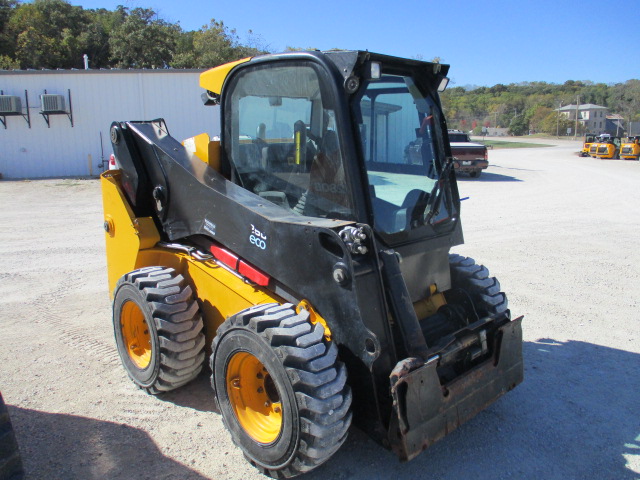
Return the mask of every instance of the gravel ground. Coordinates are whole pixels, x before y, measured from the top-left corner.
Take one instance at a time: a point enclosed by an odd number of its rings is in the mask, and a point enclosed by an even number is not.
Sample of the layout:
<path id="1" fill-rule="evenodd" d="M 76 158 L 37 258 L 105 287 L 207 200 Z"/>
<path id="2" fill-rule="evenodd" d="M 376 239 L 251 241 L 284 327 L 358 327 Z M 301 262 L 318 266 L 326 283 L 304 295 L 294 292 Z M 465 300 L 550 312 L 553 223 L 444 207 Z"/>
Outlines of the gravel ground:
<path id="1" fill-rule="evenodd" d="M 467 244 L 455 248 L 455 252 L 474 257 L 500 279 L 514 315 L 524 314 L 525 383 L 414 460 L 403 464 L 354 427 L 347 442 L 328 464 L 308 475 L 307 479 L 503 479 L 640 479 L 640 306 L 638 241 L 640 237 L 640 162 L 607 161 L 576 157 L 579 143 L 560 141 L 556 147 L 489 151 L 491 165 L 479 179 L 460 177 L 459 186 L 464 201 L 462 215 Z M 177 392 L 155 397 L 136 389 L 120 365 L 113 338 L 107 288 L 100 190 L 98 180 L 0 181 L 0 386 L 11 415 L 29 479 L 248 479 L 265 478 L 247 464 L 239 450 L 234 447 L 213 405 L 206 374 Z"/>

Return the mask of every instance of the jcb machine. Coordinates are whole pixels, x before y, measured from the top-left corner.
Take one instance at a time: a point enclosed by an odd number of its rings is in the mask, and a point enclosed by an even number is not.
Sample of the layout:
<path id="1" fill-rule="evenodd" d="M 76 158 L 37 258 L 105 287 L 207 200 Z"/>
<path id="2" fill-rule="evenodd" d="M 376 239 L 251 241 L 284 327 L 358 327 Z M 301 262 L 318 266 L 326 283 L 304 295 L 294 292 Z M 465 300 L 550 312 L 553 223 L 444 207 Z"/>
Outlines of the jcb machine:
<path id="1" fill-rule="evenodd" d="M 590 156 L 595 158 L 606 159 L 617 159 L 619 158 L 621 143 L 621 138 L 616 136 L 612 136 L 609 134 L 602 134 L 595 139 L 590 148 Z"/>
<path id="2" fill-rule="evenodd" d="M 463 243 L 459 198 L 444 118 L 437 91 L 446 85 L 448 66 L 357 51 L 271 54 L 224 65 L 201 74 L 205 103 L 219 104 L 221 137 L 211 142 L 206 133 L 178 143 L 162 120 L 113 123 L 110 134 L 119 167 L 102 175 L 108 269 L 116 341 L 123 364 L 134 382 L 153 395 L 178 388 L 196 377 L 207 364 L 211 369 L 213 395 L 234 442 L 256 468 L 275 477 L 291 477 L 322 465 L 344 442 L 352 419 L 372 437 L 408 461 L 520 383 L 523 378 L 521 318 L 512 320 L 498 281 L 472 259 L 448 253 L 451 247 Z"/>
<path id="3" fill-rule="evenodd" d="M 596 139 L 597 137 L 595 134 L 587 133 L 586 132 L 583 143 L 583 147 L 580 153 L 581 158 L 582 157 L 588 157 L 591 146 Z"/>
<path id="4" fill-rule="evenodd" d="M 622 143 L 620 150 L 620 158 L 630 160 L 640 160 L 640 136 L 631 136 L 626 139 L 626 142 Z"/>

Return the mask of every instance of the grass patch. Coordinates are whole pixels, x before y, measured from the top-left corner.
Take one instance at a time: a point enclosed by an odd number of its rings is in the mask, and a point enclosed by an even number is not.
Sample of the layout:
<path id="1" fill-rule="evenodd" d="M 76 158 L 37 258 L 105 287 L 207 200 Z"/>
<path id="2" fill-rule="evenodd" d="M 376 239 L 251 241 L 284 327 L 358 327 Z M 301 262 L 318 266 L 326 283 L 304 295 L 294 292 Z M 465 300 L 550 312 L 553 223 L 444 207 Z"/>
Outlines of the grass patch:
<path id="1" fill-rule="evenodd" d="M 55 186 L 60 187 L 73 187 L 81 185 L 81 183 L 77 182 L 65 182 L 63 183 L 59 183 L 55 184 Z"/>
<path id="2" fill-rule="evenodd" d="M 45 184 L 45 186 L 50 187 L 74 187 L 83 185 L 82 181 L 78 179 L 59 179 L 62 181 L 52 184 Z"/>
<path id="3" fill-rule="evenodd" d="M 482 143 L 488 147 L 494 149 L 517 148 L 534 148 L 547 147 L 551 147 L 554 145 L 523 142 L 502 141 L 498 140 L 485 140 L 478 143 Z"/>

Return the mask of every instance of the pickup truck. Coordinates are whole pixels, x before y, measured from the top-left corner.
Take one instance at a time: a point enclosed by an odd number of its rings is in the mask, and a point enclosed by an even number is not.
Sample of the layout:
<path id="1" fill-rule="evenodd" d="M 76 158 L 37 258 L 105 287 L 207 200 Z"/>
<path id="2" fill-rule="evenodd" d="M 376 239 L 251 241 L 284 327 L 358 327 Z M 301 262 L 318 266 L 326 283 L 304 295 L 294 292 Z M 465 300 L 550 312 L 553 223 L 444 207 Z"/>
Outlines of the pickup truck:
<path id="1" fill-rule="evenodd" d="M 479 177 L 482 170 L 488 168 L 488 155 L 486 146 L 481 144 L 471 142 L 467 134 L 459 130 L 449 130 L 448 133 L 452 154 L 454 158 L 454 167 L 456 172 L 463 172 L 467 173 L 472 177 Z"/>

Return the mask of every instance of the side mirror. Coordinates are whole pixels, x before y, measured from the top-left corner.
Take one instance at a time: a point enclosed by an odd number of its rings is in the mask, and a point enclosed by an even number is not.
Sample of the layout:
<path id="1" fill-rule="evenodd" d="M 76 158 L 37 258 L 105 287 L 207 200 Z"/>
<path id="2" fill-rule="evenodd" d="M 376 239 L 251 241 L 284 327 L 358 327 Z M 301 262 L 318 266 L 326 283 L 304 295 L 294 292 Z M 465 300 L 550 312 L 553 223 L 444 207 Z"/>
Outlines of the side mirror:
<path id="1" fill-rule="evenodd" d="M 208 90 L 207 90 L 201 94 L 201 98 L 205 106 L 219 105 L 220 103 L 220 96 Z"/>

